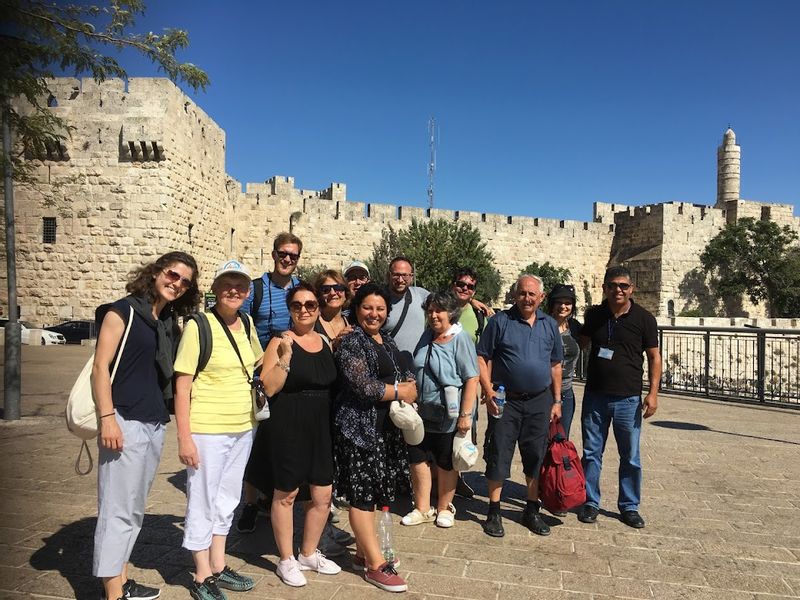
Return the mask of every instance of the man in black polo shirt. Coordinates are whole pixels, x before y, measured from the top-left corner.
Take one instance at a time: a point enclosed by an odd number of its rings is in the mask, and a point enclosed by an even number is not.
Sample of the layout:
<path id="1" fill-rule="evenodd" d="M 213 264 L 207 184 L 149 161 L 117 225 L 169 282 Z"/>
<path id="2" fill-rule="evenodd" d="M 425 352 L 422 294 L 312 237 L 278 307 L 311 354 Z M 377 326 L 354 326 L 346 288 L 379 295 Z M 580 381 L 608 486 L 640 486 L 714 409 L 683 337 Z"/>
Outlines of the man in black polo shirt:
<path id="1" fill-rule="evenodd" d="M 541 279 L 531 275 L 522 275 L 515 285 L 516 304 L 510 309 L 499 313 L 490 319 L 477 346 L 480 380 L 489 420 L 484 451 L 489 493 L 489 508 L 484 530 L 489 536 L 502 537 L 504 533 L 500 511 L 500 499 L 504 480 L 509 477 L 514 448 L 518 443 L 528 487 L 527 504 L 521 519 L 522 524 L 538 535 L 549 535 L 550 529 L 539 514 L 538 479 L 547 441 L 549 421 L 561 415 L 561 364 L 563 357 L 563 347 L 556 320 L 538 309 L 544 297 Z M 506 388 L 506 404 L 499 419 L 494 389 L 500 384 Z"/>
<path id="2" fill-rule="evenodd" d="M 582 461 L 586 479 L 587 501 L 578 514 L 579 521 L 594 524 L 598 515 L 601 497 L 599 485 L 603 453 L 611 422 L 620 455 L 618 505 L 622 521 L 631 527 L 642 528 L 645 524 L 638 511 L 641 498 L 642 472 L 639 447 L 642 419 L 653 415 L 657 408 L 657 395 L 661 372 L 661 358 L 659 353 L 657 324 L 653 315 L 633 301 L 634 286 L 628 268 L 612 267 L 606 271 L 603 285 L 605 300 L 587 311 L 580 337 L 584 350 L 591 344 L 587 380 L 582 409 L 583 457 Z M 648 357 L 649 391 L 642 401 L 643 353 Z"/>

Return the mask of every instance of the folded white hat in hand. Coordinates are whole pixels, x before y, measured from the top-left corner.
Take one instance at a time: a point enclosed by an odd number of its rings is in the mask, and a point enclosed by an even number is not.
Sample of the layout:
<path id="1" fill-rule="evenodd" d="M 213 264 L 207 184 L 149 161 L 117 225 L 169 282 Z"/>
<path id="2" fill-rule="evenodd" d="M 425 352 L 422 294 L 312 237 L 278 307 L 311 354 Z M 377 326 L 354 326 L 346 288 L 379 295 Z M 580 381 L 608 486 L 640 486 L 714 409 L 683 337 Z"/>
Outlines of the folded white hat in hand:
<path id="1" fill-rule="evenodd" d="M 477 463 L 478 457 L 478 450 L 471 440 L 471 431 L 469 430 L 464 433 L 457 432 L 454 438 L 453 445 L 453 466 L 454 470 L 460 472 L 469 470 Z"/>
<path id="2" fill-rule="evenodd" d="M 421 443 L 424 437 L 424 427 L 423 422 L 414 405 L 399 401 L 392 401 L 389 412 L 391 421 L 402 431 L 406 443 L 410 445 L 417 445 Z"/>

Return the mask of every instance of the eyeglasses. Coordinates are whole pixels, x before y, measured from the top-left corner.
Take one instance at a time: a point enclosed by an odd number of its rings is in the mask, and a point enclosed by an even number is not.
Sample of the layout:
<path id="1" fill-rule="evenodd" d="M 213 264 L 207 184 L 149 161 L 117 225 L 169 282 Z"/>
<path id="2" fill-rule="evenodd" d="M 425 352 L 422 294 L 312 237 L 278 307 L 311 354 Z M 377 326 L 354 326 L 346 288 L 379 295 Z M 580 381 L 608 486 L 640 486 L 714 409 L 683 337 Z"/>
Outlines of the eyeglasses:
<path id="1" fill-rule="evenodd" d="M 619 289 L 623 291 L 627 291 L 632 287 L 632 283 L 618 282 L 607 282 L 609 283 L 604 283 L 604 287 L 609 290 Z"/>
<path id="2" fill-rule="evenodd" d="M 365 274 L 351 274 L 353 273 L 345 275 L 345 279 L 348 281 L 354 281 L 367 282 L 370 280 L 369 275 Z"/>
<path id="3" fill-rule="evenodd" d="M 187 289 L 191 287 L 192 283 L 190 279 L 183 277 L 175 271 L 170 269 L 165 269 L 161 271 L 169 281 L 173 283 L 180 281 L 181 286 Z"/>
<path id="4" fill-rule="evenodd" d="M 307 312 L 311 313 L 317 310 L 319 305 L 317 301 L 308 301 L 304 302 L 294 301 L 289 304 L 289 309 L 293 312 L 300 313 L 304 308 Z"/>
<path id="5" fill-rule="evenodd" d="M 413 277 L 413 273 L 398 273 L 394 272 L 390 274 L 392 278 L 397 279 L 409 279 Z"/>
<path id="6" fill-rule="evenodd" d="M 276 253 L 280 260 L 287 258 L 289 258 L 291 262 L 296 262 L 300 259 L 300 254 L 281 250 L 275 250 Z"/>
<path id="7" fill-rule="evenodd" d="M 325 284 L 320 286 L 320 292 L 322 295 L 326 295 L 334 291 L 338 293 L 344 293 L 347 289 L 345 285 L 336 283 L 338 284 Z"/>
<path id="8" fill-rule="evenodd" d="M 458 281 L 454 282 L 455 287 L 456 287 L 460 289 L 466 289 L 471 291 L 476 289 L 476 284 L 471 284 L 464 281 Z"/>

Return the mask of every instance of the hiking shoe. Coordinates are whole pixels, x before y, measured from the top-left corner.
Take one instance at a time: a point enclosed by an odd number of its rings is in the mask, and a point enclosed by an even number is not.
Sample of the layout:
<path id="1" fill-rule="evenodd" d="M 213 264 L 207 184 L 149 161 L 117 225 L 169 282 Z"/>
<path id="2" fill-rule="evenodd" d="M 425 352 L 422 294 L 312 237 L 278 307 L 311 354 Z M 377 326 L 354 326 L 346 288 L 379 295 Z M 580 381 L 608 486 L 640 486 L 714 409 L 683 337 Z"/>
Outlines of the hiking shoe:
<path id="1" fill-rule="evenodd" d="M 394 563 L 386 562 L 376 570 L 367 569 L 364 574 L 365 581 L 366 581 L 385 591 L 394 592 L 403 592 L 407 591 L 408 587 L 404 579 L 400 577 L 395 569 Z"/>
<path id="2" fill-rule="evenodd" d="M 353 571 L 367 571 L 367 566 L 365 558 L 354 554 L 351 559 L 351 563 Z M 396 568 L 400 566 L 400 560 L 401 559 L 397 558 L 389 562 Z"/>
<path id="3" fill-rule="evenodd" d="M 251 590 L 254 586 L 254 582 L 252 578 L 240 574 L 226 566 L 220 573 L 215 573 L 214 576 L 217 580 L 218 587 L 234 591 L 242 592 Z"/>
<path id="4" fill-rule="evenodd" d="M 463 474 L 459 474 L 459 477 L 457 481 L 456 492 L 455 490 L 456 495 L 462 497 L 466 499 L 472 499 L 474 496 L 474 491 L 472 487 L 463 479 Z"/>
<path id="5" fill-rule="evenodd" d="M 413 526 L 425 523 L 435 522 L 436 518 L 436 510 L 431 507 L 428 511 L 424 513 L 415 508 L 401 519 L 401 524 L 405 526 Z"/>
<path id="6" fill-rule="evenodd" d="M 240 533 L 246 534 L 247 533 L 253 533 L 256 528 L 256 519 L 259 512 L 258 504 L 246 503 L 243 508 L 236 524 L 236 530 Z"/>
<path id="7" fill-rule="evenodd" d="M 645 527 L 645 522 L 641 516 L 638 511 L 623 511 L 621 515 L 621 519 L 623 523 L 633 528 L 639 529 Z"/>
<path id="8" fill-rule="evenodd" d="M 550 527 L 546 524 L 538 511 L 526 511 L 523 512 L 521 520 L 521 524 L 526 527 L 532 532 L 541 536 L 549 536 L 551 531 Z"/>
<path id="9" fill-rule="evenodd" d="M 484 532 L 488 535 L 494 537 L 503 537 L 505 533 L 500 513 L 489 513 L 486 520 L 483 525 Z"/>
<path id="10" fill-rule="evenodd" d="M 201 583 L 194 582 L 193 587 L 189 589 L 191 597 L 195 600 L 227 600 L 227 596 L 221 591 L 217 585 L 216 579 L 213 575 L 208 577 Z"/>
<path id="11" fill-rule="evenodd" d="M 456 510 L 453 504 L 451 502 L 446 509 L 438 511 L 438 513 L 435 522 L 436 525 L 441 528 L 449 528 L 453 527 L 454 523 L 455 516 Z"/>
<path id="12" fill-rule="evenodd" d="M 591 524 L 596 522 L 599 512 L 599 508 L 589 505 L 585 505 L 581 507 L 578 513 L 578 519 L 580 522 L 587 523 Z"/>
<path id="13" fill-rule="evenodd" d="M 297 562 L 301 571 L 312 570 L 324 575 L 333 575 L 337 574 L 341 571 L 341 567 L 332 561 L 327 559 L 324 554 L 317 549 L 311 556 L 307 557 L 298 552 Z"/>
<path id="14" fill-rule="evenodd" d="M 123 598 L 127 600 L 154 600 L 159 597 L 161 593 L 159 589 L 143 585 L 138 583 L 134 580 L 129 578 L 126 583 L 122 585 L 123 594 Z"/>
<path id="15" fill-rule="evenodd" d="M 307 580 L 300 570 L 300 566 L 297 560 L 293 556 L 288 559 L 279 561 L 276 573 L 285 584 L 294 587 L 302 587 L 307 584 Z"/>
<path id="16" fill-rule="evenodd" d="M 324 531 L 334 542 L 342 546 L 348 546 L 355 542 L 355 538 L 348 532 L 335 526 L 328 522 L 325 527 Z"/>

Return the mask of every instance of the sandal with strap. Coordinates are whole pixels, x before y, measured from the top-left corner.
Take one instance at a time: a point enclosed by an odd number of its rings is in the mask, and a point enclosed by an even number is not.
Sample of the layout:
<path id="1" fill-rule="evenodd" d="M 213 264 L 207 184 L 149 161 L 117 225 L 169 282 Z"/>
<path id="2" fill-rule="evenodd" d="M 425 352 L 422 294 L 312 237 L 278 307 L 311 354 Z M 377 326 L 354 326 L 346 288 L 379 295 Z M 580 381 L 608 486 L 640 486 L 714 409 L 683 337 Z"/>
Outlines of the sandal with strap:
<path id="1" fill-rule="evenodd" d="M 415 508 L 401 519 L 401 524 L 405 526 L 412 526 L 436 521 L 436 511 L 433 507 L 424 513 Z"/>

